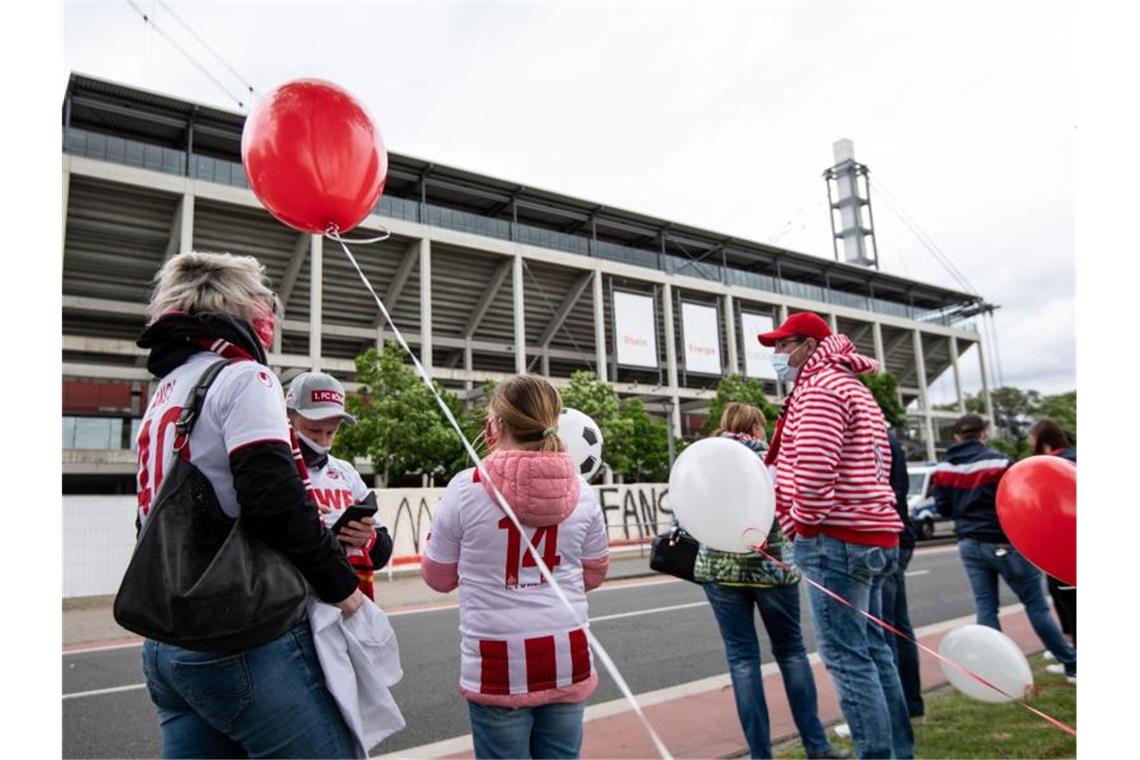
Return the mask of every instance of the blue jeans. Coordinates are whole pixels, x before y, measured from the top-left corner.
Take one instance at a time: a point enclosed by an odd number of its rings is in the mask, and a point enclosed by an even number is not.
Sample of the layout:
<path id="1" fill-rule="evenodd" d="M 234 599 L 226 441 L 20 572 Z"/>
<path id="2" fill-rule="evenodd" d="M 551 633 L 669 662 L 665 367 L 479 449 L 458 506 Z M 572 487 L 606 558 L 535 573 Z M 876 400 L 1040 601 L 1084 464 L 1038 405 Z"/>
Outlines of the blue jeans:
<path id="1" fill-rule="evenodd" d="M 817 710 L 817 692 L 801 634 L 799 584 L 764 589 L 733 587 L 709 583 L 703 586 L 716 618 L 725 647 L 739 719 L 753 758 L 771 758 L 770 727 L 764 694 L 760 650 L 753 609 L 757 608 L 768 634 L 794 720 L 809 757 L 826 752 L 830 747 Z"/>
<path id="2" fill-rule="evenodd" d="M 187 650 L 146 639 L 141 659 L 147 687 L 158 713 L 163 735 L 163 756 L 169 758 L 298 757 L 310 758 L 348 758 L 356 756 L 356 743 L 327 688 L 314 646 L 307 617 L 291 630 L 267 644 L 237 652 L 210 653 Z"/>
<path id="3" fill-rule="evenodd" d="M 914 551 L 912 546 L 900 547 L 897 568 L 892 572 L 884 576 L 882 587 L 882 619 L 913 639 L 914 631 L 910 621 L 906 594 L 905 575 Z M 918 648 L 916 644 L 888 632 L 886 639 L 891 648 L 899 672 L 910 718 L 924 716 L 924 703 L 921 689 Z"/>
<path id="4" fill-rule="evenodd" d="M 808 587 L 808 596 L 816 639 L 821 656 L 836 687 L 841 708 L 849 726 L 857 755 L 861 758 L 913 758 L 914 741 L 906 703 L 897 669 L 885 637 L 888 633 L 855 610 L 833 599 L 813 587 Z M 872 615 L 881 616 L 881 590 L 883 577 L 897 566 L 898 547 L 886 548 L 845 542 L 820 534 L 809 539 L 797 535 L 794 544 L 795 563 L 804 575 Z"/>
<path id="5" fill-rule="evenodd" d="M 531 708 L 516 709 L 478 704 L 468 701 L 475 758 L 579 758 L 585 703 L 553 703 Z"/>
<path id="6" fill-rule="evenodd" d="M 1046 603 L 1042 583 L 1042 573 L 1010 545 L 984 542 L 962 537 L 958 544 L 958 550 L 971 585 L 977 606 L 977 623 L 1001 630 L 998 618 L 998 576 L 1002 577 L 1024 606 L 1035 633 L 1047 649 L 1063 664 L 1067 675 L 1076 675 L 1076 652 L 1065 640 Z"/>

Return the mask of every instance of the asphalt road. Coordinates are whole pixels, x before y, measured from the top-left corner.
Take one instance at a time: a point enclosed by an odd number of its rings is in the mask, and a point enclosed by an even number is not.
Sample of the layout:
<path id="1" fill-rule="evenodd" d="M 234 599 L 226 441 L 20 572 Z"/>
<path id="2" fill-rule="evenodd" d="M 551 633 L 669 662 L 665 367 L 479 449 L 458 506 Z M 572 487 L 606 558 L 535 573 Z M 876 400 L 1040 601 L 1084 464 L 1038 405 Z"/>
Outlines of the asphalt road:
<path id="1" fill-rule="evenodd" d="M 679 581 L 599 590 L 589 595 L 592 630 L 609 652 L 635 694 L 727 673 L 723 647 L 701 587 Z M 158 757 L 161 753 L 160 734 L 154 710 L 142 682 L 139 647 L 63 655 L 63 758 Z M 390 752 L 470 733 L 465 703 L 455 690 L 458 676 L 458 616 L 455 608 L 395 614 L 391 620 L 400 642 L 404 679 L 392 690 L 408 725 L 376 750 Z M 975 606 L 954 547 L 921 548 L 909 567 L 908 596 L 912 623 L 916 628 L 973 613 Z M 600 686 L 590 703 L 605 702 L 621 696 L 605 670 L 599 667 Z M 805 599 L 802 612 L 809 652 L 815 649 Z M 1001 604 L 1017 601 L 1002 585 Z M 760 625 L 762 652 L 769 652 L 767 640 Z"/>

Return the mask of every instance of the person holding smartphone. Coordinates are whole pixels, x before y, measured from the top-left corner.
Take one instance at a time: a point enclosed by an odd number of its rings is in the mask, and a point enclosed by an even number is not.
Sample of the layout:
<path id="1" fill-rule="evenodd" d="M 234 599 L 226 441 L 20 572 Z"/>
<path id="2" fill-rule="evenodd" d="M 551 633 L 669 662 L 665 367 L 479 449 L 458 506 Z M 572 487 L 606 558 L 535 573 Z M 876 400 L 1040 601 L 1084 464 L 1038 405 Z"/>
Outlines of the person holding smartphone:
<path id="1" fill-rule="evenodd" d="M 358 577 L 360 590 L 374 600 L 373 574 L 387 564 L 392 552 L 392 539 L 377 515 L 375 495 L 366 485 L 352 464 L 329 453 L 341 424 L 356 425 L 356 419 L 344 409 L 344 387 L 336 378 L 321 372 L 305 372 L 293 379 L 286 395 L 286 407 L 290 423 L 297 434 L 302 457 L 309 473 L 311 488 L 323 521 L 341 543 Z"/>

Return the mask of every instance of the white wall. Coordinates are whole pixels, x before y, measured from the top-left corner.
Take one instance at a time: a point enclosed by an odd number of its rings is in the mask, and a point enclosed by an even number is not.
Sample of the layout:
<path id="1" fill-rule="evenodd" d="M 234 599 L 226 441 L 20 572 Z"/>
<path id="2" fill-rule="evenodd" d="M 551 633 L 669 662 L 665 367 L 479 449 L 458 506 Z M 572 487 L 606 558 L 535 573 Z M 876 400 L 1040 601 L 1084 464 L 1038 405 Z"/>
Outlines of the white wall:
<path id="1" fill-rule="evenodd" d="M 64 495 L 64 572 L 63 597 L 115 594 L 134 547 L 136 503 L 135 496 L 82 496 Z M 614 548 L 636 543 L 667 529 L 673 516 L 667 505 L 667 484 L 594 486 L 606 518 L 611 544 Z M 417 566 L 430 524 L 431 515 L 444 489 L 392 489 L 378 491 L 381 520 L 394 538 L 393 556 L 390 567 Z"/>

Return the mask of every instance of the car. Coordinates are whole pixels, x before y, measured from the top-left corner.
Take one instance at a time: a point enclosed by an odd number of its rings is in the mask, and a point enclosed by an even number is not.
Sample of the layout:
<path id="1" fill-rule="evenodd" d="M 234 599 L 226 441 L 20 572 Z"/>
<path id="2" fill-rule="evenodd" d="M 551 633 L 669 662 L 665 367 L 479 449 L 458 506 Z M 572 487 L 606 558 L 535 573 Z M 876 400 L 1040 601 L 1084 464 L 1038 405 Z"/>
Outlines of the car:
<path id="1" fill-rule="evenodd" d="M 908 506 L 913 526 L 918 540 L 928 540 L 933 538 L 937 527 L 942 523 L 949 522 L 950 518 L 943 517 L 935 508 L 931 487 L 934 465 L 908 465 L 909 486 L 908 493 Z"/>

